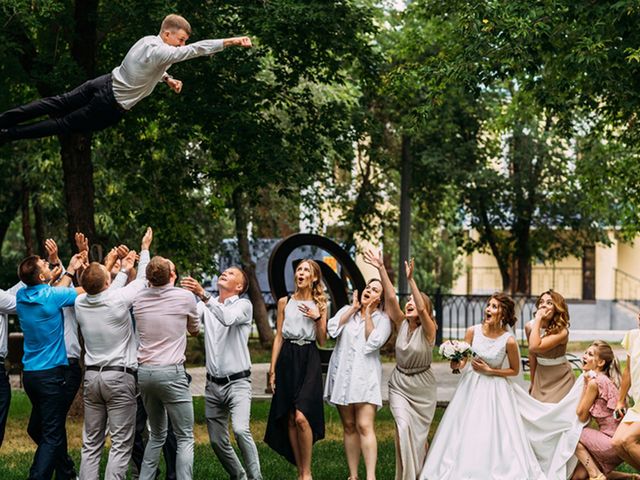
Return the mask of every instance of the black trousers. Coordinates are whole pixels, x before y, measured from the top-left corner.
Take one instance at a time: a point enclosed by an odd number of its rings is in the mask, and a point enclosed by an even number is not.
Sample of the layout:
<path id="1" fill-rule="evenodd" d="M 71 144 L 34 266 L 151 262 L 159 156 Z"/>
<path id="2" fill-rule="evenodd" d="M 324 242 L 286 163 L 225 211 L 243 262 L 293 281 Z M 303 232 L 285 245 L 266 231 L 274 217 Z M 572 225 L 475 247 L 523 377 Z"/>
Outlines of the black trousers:
<path id="1" fill-rule="evenodd" d="M 4 363 L 0 361 L 0 447 L 2 446 L 5 430 L 11 399 L 11 391 L 8 373 L 6 372 Z"/>
<path id="2" fill-rule="evenodd" d="M 70 133 L 86 133 L 101 130 L 115 124 L 122 118 L 124 111 L 117 103 L 113 94 L 111 74 L 107 74 L 86 82 L 69 92 L 59 95 L 40 99 L 4 112 L 0 114 L 0 129 L 7 129 L 9 138 L 13 140 L 44 137 Z M 53 117 L 48 119 L 24 125 L 24 123 L 46 115 Z"/>
<path id="3" fill-rule="evenodd" d="M 30 426 L 38 424 L 40 435 L 38 445 L 29 474 L 29 479 L 40 480 L 46 480 L 51 479 L 57 459 L 62 455 L 63 443 L 66 436 L 64 425 L 66 420 L 65 397 L 64 385 L 65 381 L 63 366 L 51 369 L 36 371 L 24 371 L 23 376 L 24 389 L 30 400 L 32 405 L 31 417 L 29 422 Z"/>
<path id="4" fill-rule="evenodd" d="M 61 427 L 63 433 L 60 448 L 54 462 L 55 476 L 56 480 L 64 480 L 75 479 L 77 475 L 74 463 L 67 451 L 66 417 L 76 395 L 82 380 L 82 372 L 77 360 L 72 360 L 72 364 L 62 368 L 64 382 L 63 387 L 63 391 L 61 399 L 63 407 L 64 420 Z M 38 446 L 44 441 L 43 436 L 43 432 L 42 409 L 37 409 L 33 408 L 28 424 L 27 431 L 30 436 Z"/>

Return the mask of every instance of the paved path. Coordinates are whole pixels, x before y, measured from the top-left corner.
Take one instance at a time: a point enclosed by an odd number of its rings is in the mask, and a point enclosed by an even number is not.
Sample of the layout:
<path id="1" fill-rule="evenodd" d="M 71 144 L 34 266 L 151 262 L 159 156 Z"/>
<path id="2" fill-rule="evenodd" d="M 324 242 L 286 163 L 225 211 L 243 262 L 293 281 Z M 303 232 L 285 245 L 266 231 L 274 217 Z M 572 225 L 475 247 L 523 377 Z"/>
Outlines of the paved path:
<path id="1" fill-rule="evenodd" d="M 452 397 L 460 377 L 460 375 L 452 374 L 448 363 L 440 362 L 431 364 L 438 386 L 437 398 L 439 403 L 444 404 L 448 403 Z M 267 381 L 267 375 L 269 364 L 265 363 L 260 363 L 252 365 L 252 393 L 254 399 L 270 399 L 272 395 L 265 392 Z M 188 370 L 192 377 L 191 390 L 193 395 L 200 396 L 204 394 L 204 390 L 206 374 L 204 366 L 196 368 L 191 368 Z M 383 363 L 383 387 L 382 396 L 385 403 L 388 399 L 388 381 L 395 365 L 394 363 Z M 526 387 L 527 383 L 520 375 L 519 382 Z"/>

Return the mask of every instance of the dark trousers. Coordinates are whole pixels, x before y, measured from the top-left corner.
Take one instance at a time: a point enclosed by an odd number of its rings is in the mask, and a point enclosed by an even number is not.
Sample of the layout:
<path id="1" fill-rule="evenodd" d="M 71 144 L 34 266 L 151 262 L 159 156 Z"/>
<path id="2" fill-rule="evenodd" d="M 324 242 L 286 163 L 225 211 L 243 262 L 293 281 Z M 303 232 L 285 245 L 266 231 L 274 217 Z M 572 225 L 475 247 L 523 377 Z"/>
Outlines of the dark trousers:
<path id="1" fill-rule="evenodd" d="M 67 415 L 79 388 L 82 378 L 82 372 L 77 360 L 67 367 L 62 367 L 64 383 L 61 400 L 63 404 L 63 422 L 61 427 L 62 431 L 62 442 L 58 453 L 55 459 L 55 474 L 57 480 L 62 480 L 75 479 L 77 475 L 74 463 L 67 451 L 66 420 Z M 40 445 L 43 440 L 43 433 L 42 410 L 33 408 L 27 429 L 29 436 L 33 439 L 36 444 Z"/>
<path id="2" fill-rule="evenodd" d="M 70 133 L 88 133 L 94 131 L 101 130 L 117 123 L 123 117 L 123 111 L 116 101 L 113 94 L 111 74 L 107 74 L 88 81 L 71 91 L 60 95 L 43 98 L 22 106 L 17 107 L 0 114 L 0 129 L 7 129 L 9 138 L 13 140 L 29 138 L 37 138 Z M 53 117 L 48 119 L 25 125 L 22 124 L 46 115 Z"/>
<path id="3" fill-rule="evenodd" d="M 25 391 L 31 401 L 32 409 L 29 426 L 35 428 L 36 422 L 40 432 L 38 444 L 28 478 L 36 480 L 47 480 L 51 479 L 57 459 L 63 454 L 64 440 L 66 436 L 65 427 L 66 414 L 65 381 L 63 366 L 51 369 L 36 371 L 24 371 L 23 376 L 23 382 Z"/>
<path id="4" fill-rule="evenodd" d="M 0 362 L 0 448 L 3 442 L 10 404 L 11 398 L 11 391 L 8 373 L 7 373 L 3 362 Z"/>

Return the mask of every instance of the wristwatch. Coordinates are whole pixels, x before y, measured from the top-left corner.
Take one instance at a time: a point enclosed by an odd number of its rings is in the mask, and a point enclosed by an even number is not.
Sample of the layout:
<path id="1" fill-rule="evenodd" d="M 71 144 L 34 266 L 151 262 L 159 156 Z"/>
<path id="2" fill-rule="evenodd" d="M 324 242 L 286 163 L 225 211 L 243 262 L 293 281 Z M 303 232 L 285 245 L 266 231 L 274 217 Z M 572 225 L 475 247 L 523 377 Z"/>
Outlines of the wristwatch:
<path id="1" fill-rule="evenodd" d="M 68 271 L 66 271 L 65 270 L 64 275 L 70 277 L 72 280 L 74 277 L 75 273 L 72 273 Z"/>
<path id="2" fill-rule="evenodd" d="M 211 294 L 207 293 L 209 292 L 204 291 L 204 292 L 200 297 L 203 302 L 206 303 L 211 299 Z"/>

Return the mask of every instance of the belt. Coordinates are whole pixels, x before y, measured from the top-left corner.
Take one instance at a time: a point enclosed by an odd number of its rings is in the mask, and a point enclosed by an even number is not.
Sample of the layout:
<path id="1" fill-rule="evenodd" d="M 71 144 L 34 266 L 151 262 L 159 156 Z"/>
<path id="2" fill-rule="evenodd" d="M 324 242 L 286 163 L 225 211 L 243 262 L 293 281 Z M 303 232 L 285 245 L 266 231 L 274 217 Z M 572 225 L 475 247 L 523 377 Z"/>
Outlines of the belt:
<path id="1" fill-rule="evenodd" d="M 219 385 L 225 385 L 233 381 L 248 377 L 252 374 L 250 370 L 245 370 L 245 371 L 222 377 L 215 377 L 207 372 L 206 375 L 207 380 L 208 380 Z"/>
<path id="2" fill-rule="evenodd" d="M 5 357 L 0 357 L 0 364 L 4 364 L 5 360 Z"/>
<path id="3" fill-rule="evenodd" d="M 102 366 L 104 367 L 96 366 L 87 366 L 86 369 L 88 371 L 97 371 L 101 372 L 108 371 L 116 371 L 126 373 L 131 375 L 135 377 L 137 376 L 137 372 L 133 369 L 125 366 Z"/>
<path id="4" fill-rule="evenodd" d="M 311 340 L 301 339 L 284 339 L 288 342 L 299 346 L 304 346 L 313 343 Z"/>
<path id="5" fill-rule="evenodd" d="M 552 366 L 561 365 L 567 362 L 566 356 L 559 356 L 561 357 L 552 358 L 536 357 L 536 362 L 538 365 L 547 366 Z"/>
<path id="6" fill-rule="evenodd" d="M 398 365 L 396 365 L 396 369 L 401 373 L 407 376 L 411 376 L 419 374 L 428 371 L 430 368 L 430 366 L 425 367 L 405 368 L 401 367 Z"/>
<path id="7" fill-rule="evenodd" d="M 66 360 L 68 360 L 68 364 L 71 366 L 72 365 L 79 365 L 79 359 L 77 358 L 70 357 Z"/>

